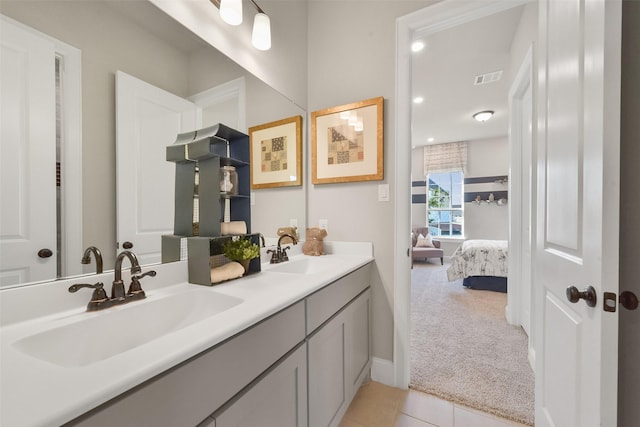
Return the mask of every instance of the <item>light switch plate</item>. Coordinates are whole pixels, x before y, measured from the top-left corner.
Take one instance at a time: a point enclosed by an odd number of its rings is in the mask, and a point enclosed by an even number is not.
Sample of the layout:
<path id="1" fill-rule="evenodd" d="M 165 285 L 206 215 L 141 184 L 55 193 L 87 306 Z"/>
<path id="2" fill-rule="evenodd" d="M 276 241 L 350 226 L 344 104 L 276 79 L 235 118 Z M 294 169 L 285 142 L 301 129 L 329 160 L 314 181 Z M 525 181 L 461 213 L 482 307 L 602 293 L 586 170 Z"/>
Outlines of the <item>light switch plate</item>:
<path id="1" fill-rule="evenodd" d="M 382 202 L 386 202 L 389 201 L 389 184 L 379 184 L 378 187 L 378 201 Z"/>

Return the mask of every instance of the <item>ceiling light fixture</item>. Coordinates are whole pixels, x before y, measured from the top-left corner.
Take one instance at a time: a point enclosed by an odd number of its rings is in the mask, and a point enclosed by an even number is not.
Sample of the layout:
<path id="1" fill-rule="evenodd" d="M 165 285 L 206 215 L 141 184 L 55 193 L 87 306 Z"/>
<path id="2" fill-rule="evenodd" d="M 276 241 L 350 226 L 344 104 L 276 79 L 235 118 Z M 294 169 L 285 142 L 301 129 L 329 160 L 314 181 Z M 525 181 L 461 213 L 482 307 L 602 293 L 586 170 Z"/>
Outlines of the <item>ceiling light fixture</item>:
<path id="1" fill-rule="evenodd" d="M 425 45 L 426 44 L 422 41 L 418 40 L 419 41 L 415 41 L 411 44 L 411 48 L 412 52 L 418 52 L 424 49 Z"/>
<path id="2" fill-rule="evenodd" d="M 474 114 L 473 113 L 473 118 L 479 122 L 484 122 L 488 120 L 494 115 L 494 111 L 490 110 L 484 110 L 486 111 L 481 111 Z"/>

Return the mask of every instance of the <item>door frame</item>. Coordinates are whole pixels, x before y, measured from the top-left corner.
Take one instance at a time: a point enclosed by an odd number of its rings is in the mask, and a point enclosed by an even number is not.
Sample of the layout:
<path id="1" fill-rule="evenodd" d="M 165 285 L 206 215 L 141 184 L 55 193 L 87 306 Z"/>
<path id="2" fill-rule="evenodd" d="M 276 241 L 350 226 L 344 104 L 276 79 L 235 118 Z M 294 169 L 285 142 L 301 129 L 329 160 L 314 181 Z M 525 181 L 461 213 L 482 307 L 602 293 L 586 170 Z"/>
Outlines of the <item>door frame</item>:
<path id="1" fill-rule="evenodd" d="M 396 19 L 396 87 L 395 168 L 397 172 L 395 182 L 395 239 L 394 246 L 395 260 L 394 281 L 395 285 L 394 300 L 394 336 L 393 369 L 394 385 L 406 389 L 409 384 L 410 355 L 409 336 L 411 327 L 410 320 L 410 255 L 411 199 L 411 170 L 405 166 L 411 165 L 411 55 L 410 44 L 413 38 L 443 30 L 515 7 L 526 4 L 528 0 L 489 0 L 481 2 L 461 2 L 454 0 L 446 0 Z"/>
<path id="2" fill-rule="evenodd" d="M 532 307 L 533 299 L 532 287 L 535 250 L 534 246 L 535 226 L 530 215 L 528 226 L 523 220 L 523 203 L 526 197 L 530 200 L 530 208 L 531 212 L 535 211 L 535 163 L 534 150 L 536 127 L 532 125 L 536 122 L 536 108 L 537 103 L 535 82 L 536 70 L 534 63 L 533 45 L 531 45 L 522 62 L 509 92 L 509 159 L 510 163 L 509 190 L 509 260 L 508 270 L 511 274 L 509 279 L 518 283 L 529 282 L 529 319 L 528 346 L 529 362 L 531 366 L 535 367 L 535 355 L 533 337 Z M 507 296 L 506 319 L 512 325 L 523 326 L 525 313 L 523 308 L 526 301 L 522 286 L 511 286 Z M 529 143 L 524 148 L 522 135 L 524 130 L 523 111 L 523 97 L 528 89 L 531 90 L 531 125 Z M 523 174 L 529 171 L 529 188 L 523 188 Z M 526 261 L 522 248 L 527 244 L 530 250 L 531 258 Z M 525 278 L 523 266 L 524 262 L 530 262 L 529 277 Z M 524 150 L 529 150 L 529 164 L 524 164 L 523 159 Z M 522 231 L 525 227 L 529 229 L 529 239 L 527 240 Z"/>

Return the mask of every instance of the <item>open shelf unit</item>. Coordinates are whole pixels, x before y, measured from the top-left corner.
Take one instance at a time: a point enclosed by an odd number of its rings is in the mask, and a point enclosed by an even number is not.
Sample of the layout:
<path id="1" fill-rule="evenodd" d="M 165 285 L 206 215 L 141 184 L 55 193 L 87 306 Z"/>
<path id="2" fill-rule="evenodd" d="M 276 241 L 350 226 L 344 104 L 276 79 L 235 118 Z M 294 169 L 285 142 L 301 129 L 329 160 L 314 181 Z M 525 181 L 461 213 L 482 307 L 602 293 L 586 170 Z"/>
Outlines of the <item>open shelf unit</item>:
<path id="1" fill-rule="evenodd" d="M 178 135 L 176 142 L 167 148 L 167 161 L 176 162 L 176 178 L 174 236 L 163 236 L 163 263 L 174 259 L 180 252 L 175 240 L 184 237 L 188 237 L 189 282 L 207 285 L 211 285 L 209 278 L 213 258 L 221 254 L 222 243 L 231 237 L 221 235 L 220 223 L 225 220 L 225 207 L 229 204 L 227 221 L 244 221 L 247 227 L 247 236 L 255 243 L 259 243 L 258 235 L 251 235 L 250 180 L 250 151 L 248 135 L 221 124 L 217 124 L 203 129 Z M 220 171 L 223 166 L 235 166 L 238 179 L 237 195 L 221 192 L 220 183 Z M 194 236 L 193 226 L 194 210 L 194 198 L 198 198 L 199 222 L 199 236 Z M 258 257 L 250 263 L 249 273 L 260 271 L 260 261 Z M 199 177 L 196 191 L 196 173 Z"/>

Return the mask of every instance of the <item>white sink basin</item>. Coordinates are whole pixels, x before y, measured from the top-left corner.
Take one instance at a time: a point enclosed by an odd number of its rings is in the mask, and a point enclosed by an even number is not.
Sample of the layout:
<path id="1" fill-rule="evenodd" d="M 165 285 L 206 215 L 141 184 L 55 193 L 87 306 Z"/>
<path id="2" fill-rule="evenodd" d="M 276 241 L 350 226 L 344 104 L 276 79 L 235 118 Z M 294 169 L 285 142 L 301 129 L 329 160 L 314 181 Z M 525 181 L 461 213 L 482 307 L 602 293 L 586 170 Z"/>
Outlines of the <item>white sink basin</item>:
<path id="1" fill-rule="evenodd" d="M 147 343 L 155 339 L 225 311 L 241 303 L 242 299 L 203 289 L 197 289 L 154 299 L 152 295 L 145 300 L 93 313 L 84 313 L 78 316 L 77 321 L 24 338 L 14 343 L 15 348 L 35 358 L 65 367 L 80 367 L 100 361 Z"/>
<path id="2" fill-rule="evenodd" d="M 321 273 L 335 267 L 335 261 L 324 256 L 317 257 L 307 256 L 303 258 L 294 259 L 270 266 L 269 265 L 268 271 L 299 274 L 316 274 Z"/>

